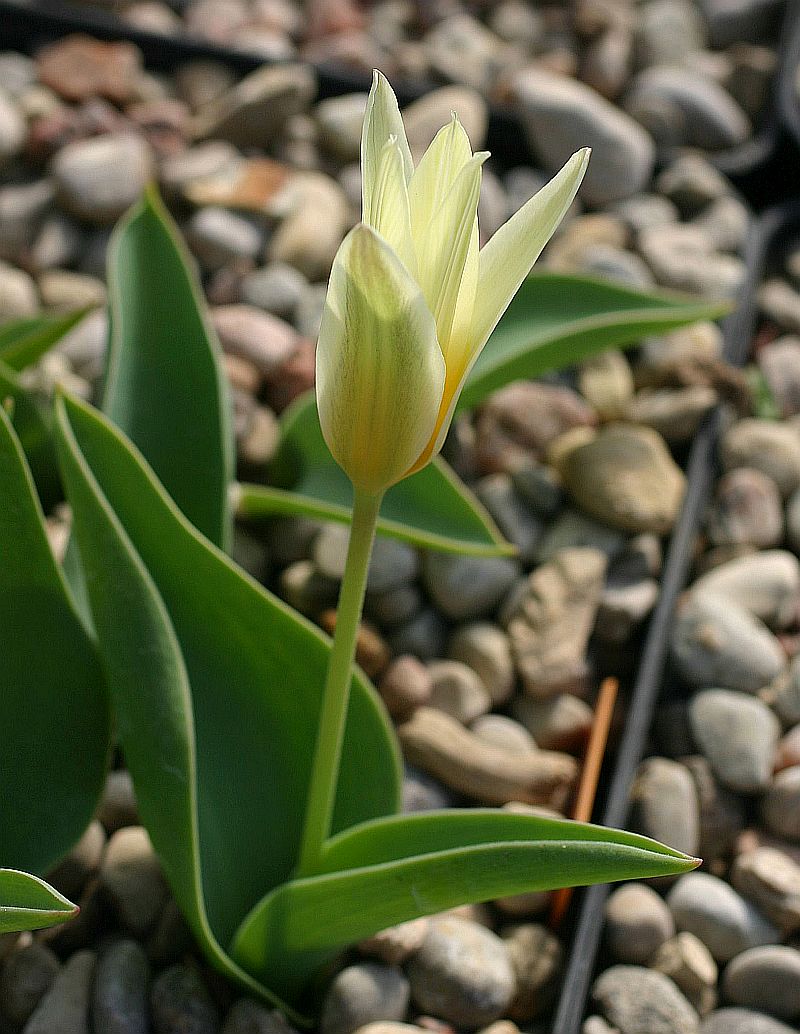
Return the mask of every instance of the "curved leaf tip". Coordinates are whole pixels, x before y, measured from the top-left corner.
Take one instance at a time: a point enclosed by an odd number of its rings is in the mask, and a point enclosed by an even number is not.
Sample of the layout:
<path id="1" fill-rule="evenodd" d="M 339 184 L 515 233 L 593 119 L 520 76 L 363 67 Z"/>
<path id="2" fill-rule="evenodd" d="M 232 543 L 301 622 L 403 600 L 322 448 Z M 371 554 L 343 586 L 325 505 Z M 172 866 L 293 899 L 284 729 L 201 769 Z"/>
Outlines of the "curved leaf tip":
<path id="1" fill-rule="evenodd" d="M 0 872 L 0 933 L 12 933 L 42 929 L 65 922 L 78 914 L 79 908 L 39 877 L 18 870 L 2 868 Z"/>

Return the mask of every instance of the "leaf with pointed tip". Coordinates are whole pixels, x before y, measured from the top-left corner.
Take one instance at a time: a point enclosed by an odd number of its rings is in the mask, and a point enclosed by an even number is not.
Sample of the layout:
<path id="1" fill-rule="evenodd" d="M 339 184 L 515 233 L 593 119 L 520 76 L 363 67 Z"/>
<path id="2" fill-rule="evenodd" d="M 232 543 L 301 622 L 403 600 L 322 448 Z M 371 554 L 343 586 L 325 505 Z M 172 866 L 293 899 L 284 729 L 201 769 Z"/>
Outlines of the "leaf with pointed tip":
<path id="1" fill-rule="evenodd" d="M 659 334 L 701 320 L 716 319 L 732 310 L 730 302 L 706 301 L 664 292 L 644 291 L 590 277 L 536 270 L 522 285 L 491 336 L 468 378 L 459 402 L 460 409 L 476 406 L 491 392 L 515 380 L 537 377 L 546 372 L 565 368 L 609 348 L 633 344 L 648 335 Z"/>
<path id="2" fill-rule="evenodd" d="M 283 416 L 281 445 L 272 469 L 272 478 L 280 487 L 243 484 L 235 487 L 236 510 L 240 517 L 252 519 L 280 514 L 295 514 L 346 523 L 351 520 L 352 488 L 348 478 L 332 458 L 322 435 L 313 393 L 300 398 Z M 424 547 L 455 553 L 490 556 L 513 554 L 514 548 L 504 540 L 483 506 L 443 460 L 437 459 L 423 470 L 389 489 L 382 505 L 378 528 L 380 533 Z"/>
<path id="3" fill-rule="evenodd" d="M 269 989 L 239 970 L 224 950 L 246 913 L 271 889 L 288 879 L 296 863 L 329 647 L 321 633 L 242 572 L 179 512 L 139 453 L 105 417 L 75 400 L 59 400 L 55 411 L 59 455 L 85 569 L 93 616 L 118 718 L 120 737 L 135 784 L 141 815 L 162 861 L 176 898 L 200 943 L 217 965 L 265 998 Z M 353 680 L 334 824 L 337 830 L 398 809 L 400 776 L 396 742 L 381 703 L 362 677 Z"/>
<path id="4" fill-rule="evenodd" d="M 95 809 L 103 786 L 109 752 L 110 726 L 105 684 L 96 650 L 80 622 L 65 583 L 49 547 L 41 509 L 20 443 L 4 410 L 0 406 L 0 480 L 3 502 L 0 506 L 0 628 L 2 632 L 2 726 L 6 747 L 0 753 L 0 862 L 43 874 L 80 838 Z"/>
<path id="5" fill-rule="evenodd" d="M 91 311 L 91 307 L 85 307 L 62 316 L 50 316 L 46 315 L 24 318 L 2 326 L 0 330 L 0 360 L 13 370 L 19 371 L 37 361 L 55 344 L 79 323 Z"/>
<path id="6" fill-rule="evenodd" d="M 43 505 L 50 506 L 59 500 L 61 492 L 49 423 L 49 412 L 39 400 L 23 385 L 18 374 L 0 360 L 0 405 L 6 400 L 11 400 L 13 423 L 32 473 Z"/>
<path id="7" fill-rule="evenodd" d="M 78 908 L 41 879 L 27 873 L 12 869 L 0 868 L 0 934 L 36 930 L 60 924 L 75 916 L 78 912 Z"/>
<path id="8" fill-rule="evenodd" d="M 291 999 L 300 995 L 317 968 L 345 946 L 391 925 L 469 902 L 479 902 L 514 894 L 596 883 L 675 874 L 695 869 L 699 862 L 643 836 L 593 825 L 487 809 L 464 809 L 388 817 L 366 822 L 327 841 L 316 875 L 279 886 L 255 907 L 235 935 L 232 952 L 239 964 L 257 976 L 269 973 L 273 987 Z"/>
<path id="9" fill-rule="evenodd" d="M 173 222 L 154 187 L 149 189 L 142 200 L 117 224 L 108 249 L 108 282 L 111 330 L 103 409 L 140 449 L 183 513 L 213 542 L 227 549 L 231 533 L 227 486 L 233 474 L 234 450 L 226 383 L 221 368 L 220 349 L 205 314 L 202 294 L 189 256 Z"/>

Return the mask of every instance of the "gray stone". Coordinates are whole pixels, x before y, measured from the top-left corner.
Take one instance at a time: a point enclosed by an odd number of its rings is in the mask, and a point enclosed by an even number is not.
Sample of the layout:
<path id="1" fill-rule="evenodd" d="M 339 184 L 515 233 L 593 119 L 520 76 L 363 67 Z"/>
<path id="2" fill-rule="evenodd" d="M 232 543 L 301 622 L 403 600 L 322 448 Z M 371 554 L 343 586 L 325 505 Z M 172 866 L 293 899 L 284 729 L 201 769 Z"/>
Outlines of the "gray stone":
<path id="1" fill-rule="evenodd" d="M 153 157 L 149 146 L 143 138 L 129 133 L 99 137 L 67 144 L 54 158 L 51 166 L 61 203 L 72 214 L 91 223 L 111 224 L 137 201 L 153 174 Z"/>
<path id="2" fill-rule="evenodd" d="M 540 543 L 537 553 L 537 560 L 541 565 L 550 561 L 562 550 L 576 548 L 589 548 L 598 550 L 612 560 L 625 549 L 626 537 L 624 533 L 598 521 L 577 510 L 566 509 L 555 519 L 546 531 Z"/>
<path id="3" fill-rule="evenodd" d="M 410 765 L 406 765 L 404 770 L 403 787 L 403 802 L 402 811 L 410 813 L 429 811 L 452 807 L 455 802 L 455 798 L 452 792 L 432 776 Z"/>
<path id="4" fill-rule="evenodd" d="M 238 1000 L 231 1008 L 226 1017 L 220 1034 L 298 1034 L 278 1010 L 269 1008 L 251 999 L 242 998 Z"/>
<path id="5" fill-rule="evenodd" d="M 45 308 L 54 313 L 67 313 L 79 308 L 102 306 L 106 303 L 106 289 L 103 281 L 89 275 L 61 269 L 51 269 L 41 273 L 38 278 L 38 285 L 42 303 Z"/>
<path id="6" fill-rule="evenodd" d="M 582 193 L 591 204 L 600 205 L 632 195 L 644 188 L 653 172 L 654 148 L 651 138 L 639 125 L 589 87 L 565 77 L 558 76 L 539 68 L 529 67 L 515 77 L 512 88 L 519 107 L 520 116 L 533 148 L 541 158 L 548 171 L 556 172 L 573 153 L 583 146 L 592 146 L 592 158 L 583 182 Z"/>
<path id="7" fill-rule="evenodd" d="M 758 351 L 757 358 L 758 364 L 780 413 L 783 418 L 791 417 L 800 413 L 800 337 L 787 335 L 767 344 Z"/>
<path id="8" fill-rule="evenodd" d="M 347 967 L 336 976 L 329 987 L 323 1002 L 320 1023 L 320 1034 L 349 1034 L 368 1023 L 380 1020 L 401 1021 L 405 1018 L 410 998 L 409 981 L 400 969 L 376 963 L 365 962 Z"/>
<path id="9" fill-rule="evenodd" d="M 88 880 L 97 873 L 106 844 L 106 835 L 101 823 L 94 821 L 89 824 L 80 839 L 48 874 L 48 881 L 63 894 L 72 900 L 79 899 Z"/>
<path id="10" fill-rule="evenodd" d="M 744 247 L 750 226 L 750 216 L 743 202 L 734 197 L 727 196 L 712 202 L 694 221 L 694 225 L 702 230 L 715 249 L 739 253 Z"/>
<path id="11" fill-rule="evenodd" d="M 796 489 L 792 494 L 787 502 L 786 509 L 786 531 L 788 543 L 794 551 L 800 553 L 800 489 Z"/>
<path id="12" fill-rule="evenodd" d="M 23 1027 L 43 997 L 47 993 L 59 971 L 60 965 L 58 958 L 47 946 L 33 940 L 29 945 L 14 949 L 0 966 L 0 1015 L 16 1027 Z"/>
<path id="13" fill-rule="evenodd" d="M 90 1034 L 89 1015 L 92 982 L 94 977 L 96 957 L 91 951 L 79 951 L 70 957 L 56 976 L 53 982 L 24 1027 L 23 1034 Z"/>
<path id="14" fill-rule="evenodd" d="M 652 287 L 654 283 L 653 275 L 645 262 L 634 253 L 605 244 L 599 243 L 587 246 L 580 260 L 581 270 L 592 275 L 641 289 Z"/>
<path id="15" fill-rule="evenodd" d="M 431 65 L 438 75 L 485 92 L 490 88 L 499 68 L 503 65 L 506 49 L 498 39 L 480 22 L 466 14 L 454 13 L 438 22 L 424 38 L 423 47 Z"/>
<path id="16" fill-rule="evenodd" d="M 476 494 L 496 522 L 501 532 L 517 549 L 522 564 L 531 564 L 536 556 L 537 547 L 543 531 L 543 523 L 530 509 L 514 489 L 510 475 L 503 473 L 497 473 L 481 479 L 476 486 Z"/>
<path id="17" fill-rule="evenodd" d="M 777 773 L 762 800 L 762 817 L 768 829 L 777 836 L 794 841 L 800 841 L 800 765 L 795 765 Z"/>
<path id="18" fill-rule="evenodd" d="M 631 368 L 623 353 L 614 349 L 581 363 L 578 373 L 578 383 L 581 393 L 604 420 L 619 419 L 623 414 L 634 395 L 634 383 Z"/>
<path id="19" fill-rule="evenodd" d="M 481 617 L 492 612 L 511 588 L 519 574 L 519 566 L 515 561 L 500 557 L 456 557 L 446 554 L 430 552 L 425 554 L 423 561 L 423 583 L 431 598 L 444 615 L 452 620 L 464 620 Z"/>
<path id="20" fill-rule="evenodd" d="M 689 292 L 715 296 L 732 297 L 741 286 L 746 270 L 742 260 L 733 256 L 721 254 L 715 251 L 710 236 L 698 225 L 685 223 L 644 230 L 640 233 L 637 242 L 640 253 L 652 270 L 658 283 L 664 286 Z"/>
<path id="21" fill-rule="evenodd" d="M 651 428 L 669 442 L 675 444 L 685 443 L 693 438 L 704 419 L 717 403 L 718 397 L 715 390 L 705 385 L 691 385 L 683 388 L 639 392 L 626 407 L 625 415 L 628 420 Z"/>
<path id="22" fill-rule="evenodd" d="M 53 200 L 54 190 L 52 182 L 47 179 L 30 183 L 6 185 L 0 189 L 0 259 L 18 263 L 21 257 L 30 246 L 30 243 Z"/>
<path id="23" fill-rule="evenodd" d="M 492 701 L 478 674 L 464 663 L 454 660 L 433 661 L 428 666 L 428 672 L 431 680 L 430 705 L 444 712 L 465 725 L 469 725 L 477 718 L 490 710 Z"/>
<path id="24" fill-rule="evenodd" d="M 447 637 L 447 627 L 441 615 L 431 607 L 424 607 L 413 618 L 392 630 L 388 638 L 389 644 L 394 654 L 410 653 L 425 661 L 432 660 L 444 654 Z"/>
<path id="25" fill-rule="evenodd" d="M 602 973 L 593 985 L 592 994 L 608 1021 L 623 1034 L 697 1034 L 699 1028 L 697 1013 L 671 980 L 659 972 L 633 966 L 614 966 Z"/>
<path id="26" fill-rule="evenodd" d="M 512 753 L 527 754 L 534 752 L 537 748 L 535 741 L 524 725 L 505 715 L 491 713 L 480 716 L 472 722 L 471 729 L 474 734 L 485 743 L 500 747 Z"/>
<path id="27" fill-rule="evenodd" d="M 97 963 L 94 986 L 92 1012 L 94 1034 L 149 1034 L 149 1020 L 148 987 L 150 975 L 149 965 L 144 951 L 135 941 L 121 940 L 111 945 L 101 953 Z"/>
<path id="28" fill-rule="evenodd" d="M 667 901 L 679 930 L 692 933 L 705 944 L 717 962 L 723 963 L 749 948 L 774 943 L 779 939 L 779 932 L 766 917 L 721 879 L 706 873 L 691 873 L 681 877 L 668 894 Z"/>
<path id="29" fill-rule="evenodd" d="M 177 153 L 163 158 L 160 169 L 160 182 L 167 194 L 185 196 L 196 183 L 233 174 L 240 167 L 241 157 L 233 146 L 221 140 L 215 140 L 197 144 Z"/>
<path id="30" fill-rule="evenodd" d="M 760 40 L 766 38 L 777 30 L 782 9 L 778 0 L 702 0 L 702 8 L 709 27 L 710 41 L 714 47 L 725 47 L 743 40 Z M 741 1034 L 738 1030 L 734 1034 Z"/>
<path id="31" fill-rule="evenodd" d="M 731 870 L 731 882 L 736 890 L 755 904 L 785 935 L 800 931 L 800 865 L 786 853 L 774 847 L 761 846 L 737 855 Z"/>
<path id="32" fill-rule="evenodd" d="M 780 734 L 780 725 L 772 711 L 759 700 L 746 694 L 732 692 L 722 689 L 709 689 L 698 693 L 690 703 L 689 712 L 693 736 L 722 784 L 740 793 L 758 793 L 768 785 L 772 770 L 774 756 Z"/>
<path id="33" fill-rule="evenodd" d="M 242 301 L 285 319 L 291 319 L 301 300 L 307 284 L 306 278 L 295 268 L 285 263 L 271 263 L 267 266 L 252 272 L 243 277 L 240 289 Z"/>
<path id="34" fill-rule="evenodd" d="M 371 593 L 367 595 L 365 603 L 365 613 L 371 620 L 388 629 L 393 629 L 410 621 L 422 610 L 424 602 L 423 595 L 418 586 L 414 584 L 400 586 L 383 593 Z"/>
<path id="35" fill-rule="evenodd" d="M 776 1019 L 744 1008 L 724 1008 L 715 1011 L 706 1018 L 700 1029 L 700 1034 L 796 1034 L 796 1027 L 791 1027 Z"/>
<path id="36" fill-rule="evenodd" d="M 225 352 L 249 360 L 264 377 L 272 374 L 291 358 L 297 348 L 298 338 L 292 327 L 280 319 L 251 306 L 239 304 L 218 306 L 212 310 L 212 322 Z"/>
<path id="37" fill-rule="evenodd" d="M 335 180 L 320 172 L 293 173 L 284 188 L 274 198 L 272 208 L 274 212 L 285 216 L 278 226 L 268 245 L 267 257 L 270 261 L 290 264 L 301 272 L 310 281 L 315 282 L 327 279 L 333 260 L 350 223 L 349 205 L 343 190 Z"/>
<path id="38" fill-rule="evenodd" d="M 4 166 L 19 154 L 25 142 L 27 131 L 24 118 L 11 98 L 4 91 L 0 93 L 0 167 Z"/>
<path id="39" fill-rule="evenodd" d="M 407 107 L 403 112 L 404 124 L 412 153 L 418 161 L 439 130 L 450 121 L 452 111 L 456 113 L 469 138 L 473 151 L 481 150 L 485 142 L 488 123 L 488 111 L 486 102 L 478 91 L 462 86 L 448 86 L 430 92 Z"/>
<path id="40" fill-rule="evenodd" d="M 673 63 L 682 64 L 688 55 L 704 48 L 706 41 L 706 27 L 700 11 L 688 0 L 651 0 L 641 7 L 636 32 L 636 53 L 639 66 L 647 66 Z"/>
<path id="41" fill-rule="evenodd" d="M 631 882 L 612 892 L 605 905 L 605 935 L 609 949 L 618 962 L 639 965 L 647 964 L 662 945 L 675 934 L 674 922 L 669 909 L 659 894 L 645 884 Z"/>
<path id="42" fill-rule="evenodd" d="M 529 733 L 539 748 L 546 749 L 580 752 L 584 749 L 593 721 L 593 711 L 586 701 L 569 693 L 561 693 L 546 700 L 536 700 L 526 695 L 519 695 L 512 701 L 512 713 Z"/>
<path id="43" fill-rule="evenodd" d="M 682 932 L 661 945 L 651 963 L 652 967 L 670 978 L 702 1017 L 716 1005 L 716 987 L 718 975 L 718 968 L 711 954 L 702 942 L 691 933 Z"/>
<path id="44" fill-rule="evenodd" d="M 152 847 L 149 836 L 143 827 L 133 826 L 120 829 L 110 838 L 100 869 L 100 880 L 103 888 L 121 922 L 129 929 L 142 935 L 154 925 L 167 899 L 167 888 L 159 861 Z"/>
<path id="45" fill-rule="evenodd" d="M 737 467 L 721 477 L 717 483 L 714 502 L 706 519 L 706 526 L 710 541 L 716 545 L 752 545 L 758 548 L 767 548 L 778 545 L 783 538 L 784 522 L 780 495 L 774 481 L 761 471 L 746 467 Z"/>
<path id="46" fill-rule="evenodd" d="M 641 194 L 614 203 L 609 210 L 622 219 L 631 232 L 637 233 L 643 229 L 671 224 L 678 221 L 679 215 L 676 205 L 667 198 L 657 194 Z"/>
<path id="47" fill-rule="evenodd" d="M 162 971 L 153 982 L 150 997 L 154 1034 L 219 1034 L 219 1018 L 218 1011 L 196 969 L 189 965 L 179 964 Z"/>
<path id="48" fill-rule="evenodd" d="M 206 268 L 212 270 L 240 260 L 255 261 L 263 247 L 264 239 L 261 230 L 249 219 L 220 207 L 209 206 L 198 209 L 184 227 L 186 238 L 195 255 Z"/>
<path id="49" fill-rule="evenodd" d="M 715 776 L 709 761 L 701 755 L 682 757 L 682 763 L 689 769 L 695 784 L 700 810 L 700 841 L 696 852 L 709 867 L 730 856 L 740 832 L 745 824 L 744 802 L 740 796 L 720 785 Z M 694 749 L 694 743 L 680 750 L 682 754 Z M 687 728 L 687 735 L 691 740 L 691 733 Z M 688 707 L 686 717 L 688 727 Z"/>
<path id="50" fill-rule="evenodd" d="M 795 334 L 800 332 L 800 294 L 785 281 L 781 279 L 774 278 L 763 283 L 758 292 L 758 301 L 762 312 L 785 330 Z"/>
<path id="51" fill-rule="evenodd" d="M 493 705 L 503 704 L 512 694 L 515 680 L 514 667 L 510 644 L 506 633 L 496 625 L 486 622 L 475 622 L 463 626 L 456 630 L 449 641 L 448 656 L 469 666 L 478 674 L 490 697 Z"/>
<path id="52" fill-rule="evenodd" d="M 770 688 L 768 695 L 768 701 L 785 725 L 792 726 L 800 723 L 800 655 L 795 655 L 790 664 L 788 671 L 777 679 Z"/>
<path id="53" fill-rule="evenodd" d="M 684 766 L 674 761 L 658 757 L 645 760 L 640 766 L 631 793 L 632 810 L 631 823 L 639 832 L 666 843 L 670 846 L 691 855 L 697 854 L 699 839 L 699 805 L 696 789 L 690 773 Z"/>
<path id="54" fill-rule="evenodd" d="M 431 919 L 423 944 L 406 965 L 413 999 L 418 1008 L 454 1025 L 472 1028 L 484 1026 L 499 1018 L 509 1006 L 515 990 L 515 981 L 508 948 L 495 934 L 474 922 L 453 917 Z"/>
<path id="55" fill-rule="evenodd" d="M 377 537 L 370 561 L 367 583 L 367 592 L 382 593 L 399 588 L 415 580 L 419 572 L 419 560 L 417 552 L 408 545 L 393 539 Z M 349 526 L 330 523 L 325 525 L 315 540 L 313 548 L 313 559 L 319 572 L 327 578 L 340 581 L 343 576 L 349 541 Z"/>
<path id="56" fill-rule="evenodd" d="M 559 940 L 544 926 L 528 923 L 524 923 L 505 928 L 501 936 L 507 947 L 515 976 L 516 990 L 506 1015 L 516 1023 L 526 1023 L 542 1015 L 551 1004 L 556 994 L 563 963 L 563 948 Z"/>
<path id="57" fill-rule="evenodd" d="M 314 110 L 314 118 L 318 129 L 320 145 L 341 162 L 358 161 L 360 153 L 361 135 L 367 101 L 367 93 L 354 93 L 322 100 Z"/>
<path id="58" fill-rule="evenodd" d="M 513 485 L 518 494 L 537 515 L 546 518 L 553 518 L 562 507 L 564 498 L 562 489 L 553 471 L 546 466 L 529 462 L 520 464 L 511 473 Z"/>
<path id="59" fill-rule="evenodd" d="M 689 153 L 676 158 L 659 176 L 656 181 L 658 191 L 674 202 L 685 215 L 694 214 L 715 200 L 731 193 L 730 182 L 706 159 L 702 155 Z"/>
<path id="60" fill-rule="evenodd" d="M 796 621 L 800 600 L 800 563 L 790 552 L 775 549 L 740 557 L 719 565 L 695 581 L 692 587 L 692 594 L 709 594 L 740 607 L 772 628 L 785 629 Z"/>
<path id="61" fill-rule="evenodd" d="M 379 686 L 379 692 L 391 716 L 400 721 L 406 720 L 417 707 L 426 705 L 430 702 L 432 687 L 432 680 L 427 668 L 416 657 L 409 655 L 401 655 L 392 661 L 382 677 Z"/>
<path id="62" fill-rule="evenodd" d="M 27 317 L 35 315 L 39 309 L 39 299 L 34 281 L 26 272 L 0 261 L 0 323 Z"/>
<path id="63" fill-rule="evenodd" d="M 14 98 L 18 97 L 23 94 L 36 83 L 37 75 L 35 62 L 25 55 L 14 51 L 3 51 L 0 55 L 0 80 L 7 95 Z"/>
<path id="64" fill-rule="evenodd" d="M 652 611 L 657 601 L 660 590 L 659 583 L 654 579 L 649 578 L 636 581 L 609 581 L 603 591 L 598 611 L 595 632 L 598 637 L 606 642 L 619 643 L 625 642 Z"/>
<path id="65" fill-rule="evenodd" d="M 777 640 L 764 625 L 744 610 L 714 596 L 690 593 L 681 603 L 673 626 L 672 653 L 677 666 L 684 679 L 695 687 L 718 686 L 748 693 L 756 693 L 779 675 L 785 667 L 785 655 Z"/>
<path id="66" fill-rule="evenodd" d="M 725 971 L 722 984 L 722 993 L 726 1000 L 736 1005 L 772 1014 L 782 1019 L 791 1021 L 800 1018 L 800 951 L 786 946 L 777 945 L 754 948 L 744 952 L 731 961 Z"/>

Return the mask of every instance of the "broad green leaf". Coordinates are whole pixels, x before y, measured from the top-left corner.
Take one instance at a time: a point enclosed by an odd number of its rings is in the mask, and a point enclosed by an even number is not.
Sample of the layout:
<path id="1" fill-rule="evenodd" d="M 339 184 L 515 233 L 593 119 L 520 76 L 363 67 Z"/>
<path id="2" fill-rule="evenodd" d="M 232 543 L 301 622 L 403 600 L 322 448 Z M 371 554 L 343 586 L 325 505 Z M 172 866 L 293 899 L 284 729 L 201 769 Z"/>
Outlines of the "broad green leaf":
<path id="1" fill-rule="evenodd" d="M 0 863 L 39 873 L 45 872 L 78 840 L 92 816 L 102 790 L 108 757 L 110 736 L 107 698 L 99 658 L 77 615 L 62 576 L 49 547 L 37 495 L 21 446 L 4 411 L 0 406 L 0 635 L 2 639 L 2 730 L 5 747 L 0 752 Z"/>
<path id="2" fill-rule="evenodd" d="M 253 518 L 286 514 L 297 514 L 345 523 L 351 521 L 352 487 L 348 478 L 332 458 L 322 435 L 313 394 L 300 398 L 283 416 L 281 445 L 271 472 L 271 478 L 279 487 L 244 484 L 235 487 L 235 501 L 239 517 Z M 396 485 L 387 492 L 381 510 L 378 529 L 382 534 L 441 551 L 478 555 L 507 555 L 513 553 L 513 547 L 505 541 L 482 505 L 443 461 L 439 459 L 421 471 Z"/>
<path id="3" fill-rule="evenodd" d="M 535 378 L 546 372 L 570 366 L 606 349 L 635 343 L 645 336 L 660 333 L 704 319 L 715 319 L 729 312 L 732 306 L 727 302 L 702 301 L 672 294 L 642 291 L 605 281 L 576 275 L 537 271 L 523 283 L 475 364 L 461 396 L 459 409 L 476 406 L 491 392 L 515 380 Z"/>
<path id="4" fill-rule="evenodd" d="M 48 507 L 59 500 L 61 492 L 50 428 L 50 414 L 44 403 L 39 401 L 22 383 L 18 374 L 0 360 L 0 403 L 10 400 L 12 406 L 13 422 L 35 481 L 43 505 Z"/>
<path id="5" fill-rule="evenodd" d="M 269 991 L 242 973 L 226 956 L 224 948 L 248 911 L 270 890 L 290 877 L 296 861 L 329 647 L 321 633 L 242 572 L 179 512 L 143 459 L 108 420 L 81 403 L 60 400 L 57 406 L 58 451 L 85 569 L 95 625 L 109 677 L 126 760 L 134 778 L 140 809 L 177 899 L 201 944 L 221 968 L 267 998 Z M 380 702 L 362 678 L 354 677 L 334 824 L 336 830 L 398 810 L 399 762 L 394 737 Z"/>
<path id="6" fill-rule="evenodd" d="M 236 933 L 232 952 L 238 963 L 257 976 L 268 972 L 276 989 L 291 999 L 300 994 L 319 965 L 345 946 L 394 924 L 469 902 L 478 902 L 518 893 L 687 872 L 700 862 L 639 835 L 592 825 L 486 809 L 467 809 L 380 818 L 342 833 L 328 841 L 317 875 L 282 885 L 260 902 Z"/>
<path id="7" fill-rule="evenodd" d="M 41 879 L 27 873 L 12 869 L 0 868 L 0 934 L 36 930 L 57 925 L 75 916 L 79 909 Z"/>
<path id="8" fill-rule="evenodd" d="M 189 256 L 173 222 L 153 187 L 116 227 L 109 246 L 108 279 L 111 333 L 103 409 L 140 449 L 182 512 L 213 542 L 227 549 L 231 532 L 227 493 L 233 472 L 234 452 L 227 392 L 216 337 L 205 316 L 202 295 Z"/>
<path id="9" fill-rule="evenodd" d="M 87 315 L 91 308 L 85 307 L 63 316 L 51 316 L 45 315 L 21 319 L 0 328 L 0 360 L 12 369 L 18 371 L 35 362 L 39 359 Z"/>

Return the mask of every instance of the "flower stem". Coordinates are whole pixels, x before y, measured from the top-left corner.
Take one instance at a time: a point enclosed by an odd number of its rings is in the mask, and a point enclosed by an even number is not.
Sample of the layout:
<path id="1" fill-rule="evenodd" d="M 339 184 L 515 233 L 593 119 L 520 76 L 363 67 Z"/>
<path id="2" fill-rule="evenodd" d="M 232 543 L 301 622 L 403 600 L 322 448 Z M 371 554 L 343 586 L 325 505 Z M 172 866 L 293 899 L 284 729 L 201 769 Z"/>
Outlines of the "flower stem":
<path id="1" fill-rule="evenodd" d="M 308 795 L 297 876 L 309 875 L 318 861 L 322 847 L 330 832 L 337 787 L 357 636 L 363 605 L 368 569 L 383 492 L 372 496 L 355 489 L 352 520 L 348 551 L 337 611 L 336 624 L 323 695 L 319 727 Z"/>

